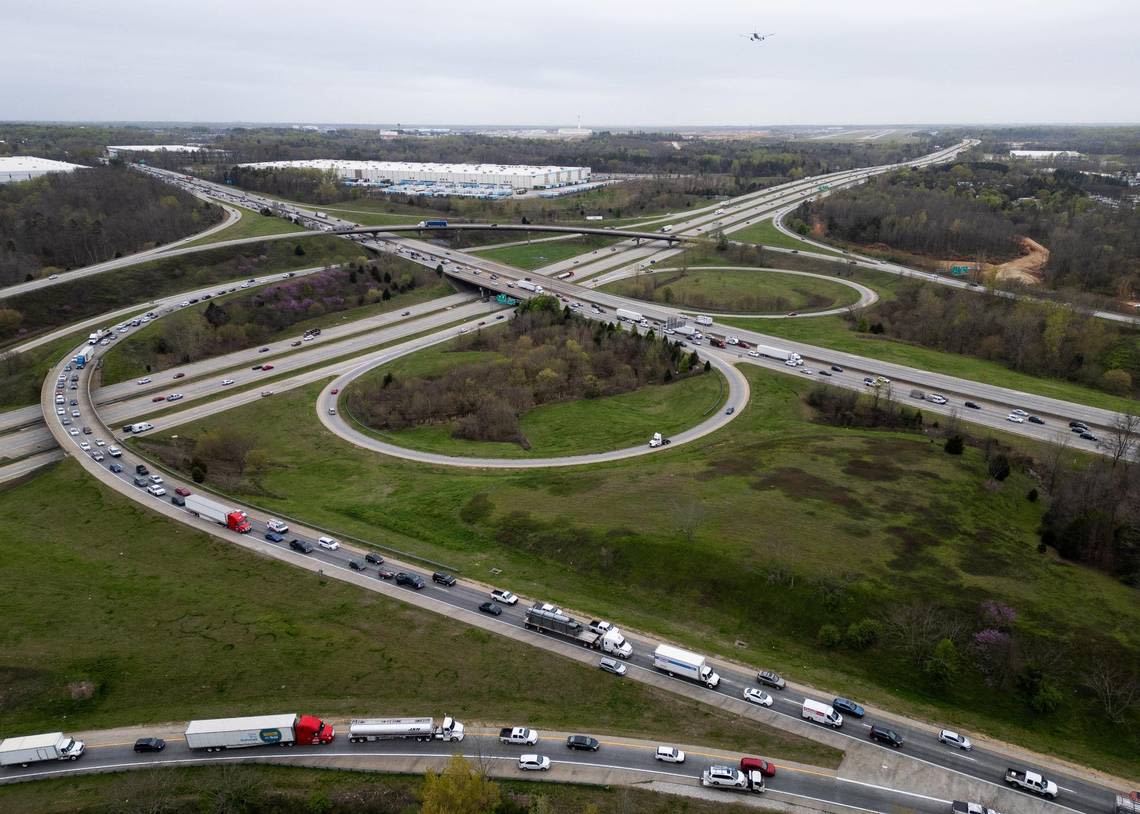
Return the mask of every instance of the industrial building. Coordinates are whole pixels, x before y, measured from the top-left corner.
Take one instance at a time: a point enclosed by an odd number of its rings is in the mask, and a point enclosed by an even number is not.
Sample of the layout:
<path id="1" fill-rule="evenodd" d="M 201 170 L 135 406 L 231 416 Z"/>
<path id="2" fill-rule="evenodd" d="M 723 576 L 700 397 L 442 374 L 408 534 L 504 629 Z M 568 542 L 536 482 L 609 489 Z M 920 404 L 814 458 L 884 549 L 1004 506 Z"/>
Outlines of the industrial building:
<path id="1" fill-rule="evenodd" d="M 46 174 L 56 172 L 69 172 L 86 166 L 30 156 L 11 156 L 9 157 L 0 157 L 0 183 L 7 183 L 25 181 Z"/>
<path id="2" fill-rule="evenodd" d="M 335 171 L 345 183 L 376 186 L 405 185 L 411 183 L 508 189 L 519 191 L 555 188 L 589 182 L 591 171 L 590 167 L 568 167 L 482 164 L 447 164 L 323 159 L 251 163 L 242 166 L 258 168 L 290 167 Z"/>
<path id="3" fill-rule="evenodd" d="M 106 150 L 109 157 L 113 158 L 117 157 L 120 153 L 131 152 L 169 152 L 186 153 L 197 152 L 211 149 L 207 147 L 192 145 L 107 145 Z"/>

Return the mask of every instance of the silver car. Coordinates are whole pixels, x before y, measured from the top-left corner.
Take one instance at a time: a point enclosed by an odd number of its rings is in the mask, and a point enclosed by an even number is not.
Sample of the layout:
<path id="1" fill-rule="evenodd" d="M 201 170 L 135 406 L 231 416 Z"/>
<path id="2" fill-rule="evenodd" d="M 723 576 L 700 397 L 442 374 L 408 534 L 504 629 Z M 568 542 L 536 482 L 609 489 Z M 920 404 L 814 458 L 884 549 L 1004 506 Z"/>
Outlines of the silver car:
<path id="1" fill-rule="evenodd" d="M 621 676 L 625 675 L 627 671 L 627 666 L 615 658 L 605 657 L 599 661 L 599 667 L 604 671 L 612 673 Z"/>

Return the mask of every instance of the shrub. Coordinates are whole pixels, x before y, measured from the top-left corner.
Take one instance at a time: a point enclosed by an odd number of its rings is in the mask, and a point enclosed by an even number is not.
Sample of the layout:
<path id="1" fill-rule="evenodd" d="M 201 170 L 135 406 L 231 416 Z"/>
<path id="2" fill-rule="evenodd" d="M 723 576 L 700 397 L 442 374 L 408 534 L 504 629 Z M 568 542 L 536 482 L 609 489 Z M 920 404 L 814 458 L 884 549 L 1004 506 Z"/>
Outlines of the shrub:
<path id="1" fill-rule="evenodd" d="M 998 454 L 989 461 L 988 470 L 990 477 L 997 481 L 1004 481 L 1011 473 L 1011 468 L 1009 460 L 1004 454 Z"/>
<path id="2" fill-rule="evenodd" d="M 944 447 L 944 451 L 948 454 L 953 455 L 962 455 L 964 450 L 965 445 L 962 436 L 958 435 L 955 435 L 946 440 Z"/>
<path id="3" fill-rule="evenodd" d="M 1037 502 L 1039 496 L 1037 488 L 1031 488 L 1027 494 L 1027 500 L 1032 503 Z"/>
<path id="4" fill-rule="evenodd" d="M 877 643 L 881 637 L 883 630 L 883 623 L 871 618 L 865 618 L 859 621 L 851 623 L 847 628 L 844 638 L 845 644 L 849 647 L 859 650 L 867 649 Z"/>
<path id="5" fill-rule="evenodd" d="M 838 646 L 842 641 L 842 635 L 838 627 L 832 624 L 824 624 L 819 629 L 817 637 L 819 643 L 823 648 L 832 649 Z"/>

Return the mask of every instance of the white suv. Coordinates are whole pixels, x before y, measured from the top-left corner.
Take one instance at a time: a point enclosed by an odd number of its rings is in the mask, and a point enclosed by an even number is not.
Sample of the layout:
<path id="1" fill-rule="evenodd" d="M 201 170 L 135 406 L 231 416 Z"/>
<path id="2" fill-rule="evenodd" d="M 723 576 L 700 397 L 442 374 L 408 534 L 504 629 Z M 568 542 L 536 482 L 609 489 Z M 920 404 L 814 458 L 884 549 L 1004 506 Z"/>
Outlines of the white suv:
<path id="1" fill-rule="evenodd" d="M 280 520 L 271 518 L 266 522 L 266 526 L 269 531 L 277 533 L 286 533 L 289 529 L 288 525 L 281 521 Z"/>
<path id="2" fill-rule="evenodd" d="M 152 495 L 157 497 L 164 496 L 166 492 L 165 488 L 161 485 L 153 483 L 147 487 L 147 491 Z"/>
<path id="3" fill-rule="evenodd" d="M 335 550 L 339 549 L 340 545 L 336 539 L 326 536 L 321 536 L 318 540 L 319 547 L 329 550 Z"/>

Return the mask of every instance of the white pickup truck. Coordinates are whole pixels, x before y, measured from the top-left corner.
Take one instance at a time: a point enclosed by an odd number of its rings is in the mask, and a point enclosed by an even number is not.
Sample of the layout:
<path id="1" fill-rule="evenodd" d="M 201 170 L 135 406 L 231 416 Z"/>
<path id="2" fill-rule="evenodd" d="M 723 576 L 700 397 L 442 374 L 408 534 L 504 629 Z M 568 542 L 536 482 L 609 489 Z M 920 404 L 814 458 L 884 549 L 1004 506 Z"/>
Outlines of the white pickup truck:
<path id="1" fill-rule="evenodd" d="M 1005 776 L 1005 782 L 1011 786 L 1023 789 L 1034 793 L 1051 800 L 1056 798 L 1058 793 L 1058 787 L 1056 783 L 1046 779 L 1038 773 L 1030 770 L 1020 770 L 1008 767 Z"/>
<path id="2" fill-rule="evenodd" d="M 533 745 L 537 743 L 539 736 L 537 731 L 524 727 L 508 727 L 500 730 L 499 737 L 500 742 L 506 744 Z"/>

